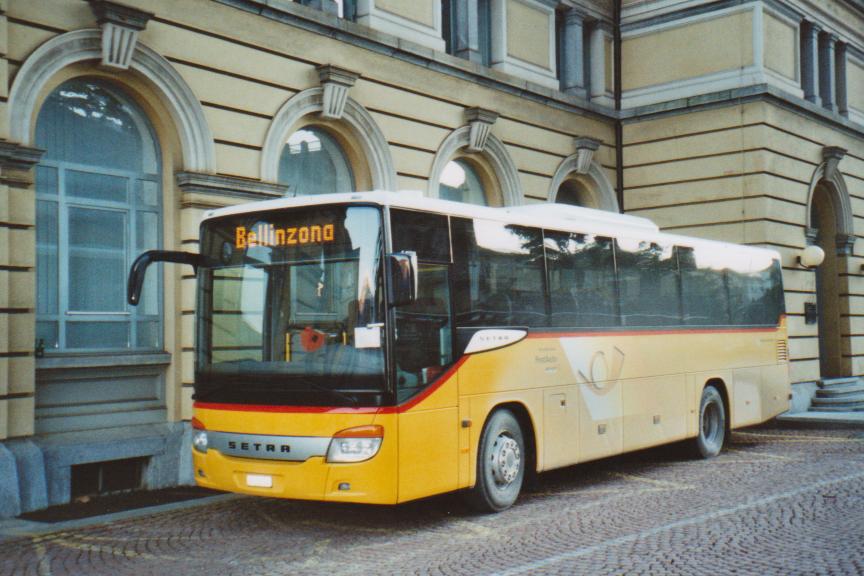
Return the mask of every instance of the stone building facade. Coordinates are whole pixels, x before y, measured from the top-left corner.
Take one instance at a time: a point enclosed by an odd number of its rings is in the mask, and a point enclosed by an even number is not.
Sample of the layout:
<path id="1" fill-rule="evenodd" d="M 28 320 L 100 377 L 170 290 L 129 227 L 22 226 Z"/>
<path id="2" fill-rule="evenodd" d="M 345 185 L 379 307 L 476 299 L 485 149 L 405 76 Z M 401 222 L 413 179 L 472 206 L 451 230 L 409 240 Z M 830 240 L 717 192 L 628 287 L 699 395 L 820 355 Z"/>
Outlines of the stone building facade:
<path id="1" fill-rule="evenodd" d="M 723 0 L 719 2 L 654 0 L 158 0 L 0 0 L 0 516 L 67 502 L 78 493 L 137 485 L 153 488 L 191 481 L 188 422 L 191 417 L 194 355 L 194 276 L 170 265 L 151 277 L 146 301 L 135 310 L 124 304 L 126 270 L 138 252 L 152 248 L 196 251 L 201 213 L 213 207 L 324 190 L 405 190 L 495 206 L 559 201 L 648 216 L 666 230 L 776 248 L 784 255 L 792 379 L 804 389 L 821 376 L 864 374 L 864 247 L 854 241 L 864 225 L 864 10 L 861 0 Z M 803 269 L 796 259 L 807 243 L 818 243 L 829 256 L 818 270 Z"/>

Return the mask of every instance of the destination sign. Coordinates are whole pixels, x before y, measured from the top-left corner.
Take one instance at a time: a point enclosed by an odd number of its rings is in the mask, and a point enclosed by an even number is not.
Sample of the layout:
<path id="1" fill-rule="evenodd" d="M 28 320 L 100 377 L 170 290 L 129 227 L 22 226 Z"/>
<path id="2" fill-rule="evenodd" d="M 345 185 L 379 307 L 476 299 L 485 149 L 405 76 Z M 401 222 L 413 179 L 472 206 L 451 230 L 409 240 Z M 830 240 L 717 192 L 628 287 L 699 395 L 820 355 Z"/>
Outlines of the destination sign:
<path id="1" fill-rule="evenodd" d="M 234 244 L 237 249 L 243 249 L 256 246 L 287 246 L 319 244 L 335 242 L 335 228 L 333 224 L 283 227 L 260 223 L 250 228 L 239 226 L 235 227 Z"/>

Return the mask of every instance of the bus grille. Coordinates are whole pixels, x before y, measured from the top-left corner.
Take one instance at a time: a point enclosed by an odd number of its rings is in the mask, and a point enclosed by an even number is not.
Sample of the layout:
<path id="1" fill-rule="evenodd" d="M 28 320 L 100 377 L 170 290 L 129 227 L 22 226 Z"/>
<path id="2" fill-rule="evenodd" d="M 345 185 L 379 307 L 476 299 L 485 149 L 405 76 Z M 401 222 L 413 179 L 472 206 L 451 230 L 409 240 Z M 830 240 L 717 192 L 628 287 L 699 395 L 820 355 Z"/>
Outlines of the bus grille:
<path id="1" fill-rule="evenodd" d="M 778 340 L 776 344 L 777 358 L 777 362 L 784 362 L 788 361 L 788 351 L 787 342 L 784 338 L 784 340 Z"/>

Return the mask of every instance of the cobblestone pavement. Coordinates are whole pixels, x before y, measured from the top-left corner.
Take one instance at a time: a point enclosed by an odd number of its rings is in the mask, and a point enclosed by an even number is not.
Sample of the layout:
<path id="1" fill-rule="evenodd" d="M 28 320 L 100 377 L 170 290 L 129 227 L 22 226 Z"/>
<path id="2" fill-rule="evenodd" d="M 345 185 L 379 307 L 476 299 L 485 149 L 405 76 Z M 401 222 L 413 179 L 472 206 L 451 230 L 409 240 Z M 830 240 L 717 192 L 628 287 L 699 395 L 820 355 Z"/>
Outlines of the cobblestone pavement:
<path id="1" fill-rule="evenodd" d="M 389 574 L 864 574 L 864 432 L 836 430 L 786 430 L 759 428 L 734 433 L 730 447 L 718 458 L 708 461 L 688 460 L 673 446 L 568 468 L 543 475 L 536 491 L 523 496 L 514 508 L 498 515 L 475 515 L 462 505 L 458 496 L 449 495 L 397 507 L 353 506 L 242 498 L 78 529 L 0 542 L 0 574 L 222 575 Z"/>

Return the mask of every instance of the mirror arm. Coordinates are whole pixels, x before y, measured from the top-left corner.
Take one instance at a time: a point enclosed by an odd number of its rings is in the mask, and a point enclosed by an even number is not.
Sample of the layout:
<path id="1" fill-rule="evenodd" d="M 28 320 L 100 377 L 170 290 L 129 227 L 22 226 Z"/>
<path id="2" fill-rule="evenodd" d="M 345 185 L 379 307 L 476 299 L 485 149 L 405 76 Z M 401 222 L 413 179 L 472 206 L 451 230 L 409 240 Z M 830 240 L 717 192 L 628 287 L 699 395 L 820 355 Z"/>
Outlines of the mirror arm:
<path id="1" fill-rule="evenodd" d="M 202 255 L 186 252 L 155 250 L 150 250 L 139 255 L 133 263 L 130 270 L 127 285 L 127 300 L 130 305 L 137 306 L 140 301 L 140 294 L 143 286 L 146 270 L 149 265 L 154 262 L 168 262 L 191 265 L 197 274 L 197 270 L 203 261 Z"/>

